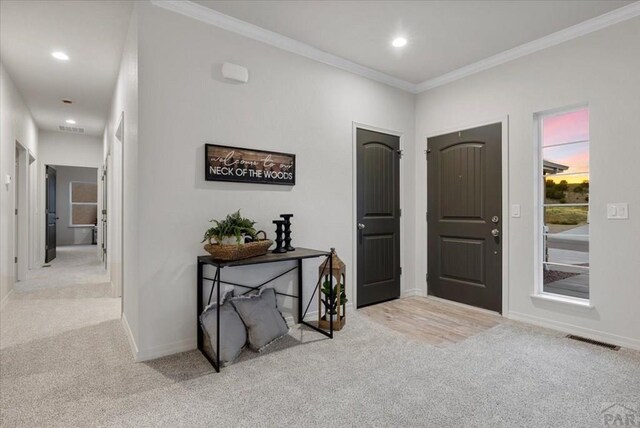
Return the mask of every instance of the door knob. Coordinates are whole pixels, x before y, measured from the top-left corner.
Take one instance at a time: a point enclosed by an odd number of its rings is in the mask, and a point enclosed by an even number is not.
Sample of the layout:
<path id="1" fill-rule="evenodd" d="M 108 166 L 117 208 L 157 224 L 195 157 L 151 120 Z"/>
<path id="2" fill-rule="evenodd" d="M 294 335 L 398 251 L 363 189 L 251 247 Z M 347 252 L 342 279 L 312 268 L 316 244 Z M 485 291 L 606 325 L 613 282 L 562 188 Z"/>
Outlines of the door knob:
<path id="1" fill-rule="evenodd" d="M 358 223 L 357 226 L 359 230 L 365 229 L 365 225 L 361 223 Z"/>
<path id="2" fill-rule="evenodd" d="M 500 233 L 499 229 L 495 228 L 491 230 L 491 234 L 493 237 L 497 237 L 501 234 Z"/>

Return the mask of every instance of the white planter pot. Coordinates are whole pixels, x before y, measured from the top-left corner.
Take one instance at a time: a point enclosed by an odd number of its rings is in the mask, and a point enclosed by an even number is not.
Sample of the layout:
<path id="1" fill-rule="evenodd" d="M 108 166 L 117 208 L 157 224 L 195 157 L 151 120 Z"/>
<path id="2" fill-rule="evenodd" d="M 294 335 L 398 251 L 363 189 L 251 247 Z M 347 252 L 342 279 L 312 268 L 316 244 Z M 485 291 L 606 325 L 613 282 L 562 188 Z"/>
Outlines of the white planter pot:
<path id="1" fill-rule="evenodd" d="M 327 312 L 325 315 L 325 318 L 327 322 L 331 320 L 332 318 L 335 323 L 338 319 L 338 315 L 337 314 L 329 315 Z"/>
<path id="2" fill-rule="evenodd" d="M 234 236 L 230 236 L 232 237 L 226 237 L 222 239 L 219 243 L 222 244 L 238 244 L 237 238 Z M 240 243 L 242 246 L 244 243 L 244 234 L 241 238 Z"/>

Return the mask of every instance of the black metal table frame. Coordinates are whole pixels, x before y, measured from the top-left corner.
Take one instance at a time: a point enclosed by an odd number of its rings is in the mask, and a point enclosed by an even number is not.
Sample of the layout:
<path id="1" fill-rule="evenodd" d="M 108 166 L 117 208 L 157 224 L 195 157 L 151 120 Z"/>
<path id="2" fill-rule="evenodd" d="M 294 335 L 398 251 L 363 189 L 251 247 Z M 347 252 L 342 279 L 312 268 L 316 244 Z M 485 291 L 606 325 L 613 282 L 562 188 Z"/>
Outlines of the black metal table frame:
<path id="1" fill-rule="evenodd" d="M 208 256 L 199 256 L 197 262 L 197 309 L 196 314 L 197 336 L 197 343 L 198 349 L 213 366 L 216 372 L 220 372 L 220 312 L 221 284 L 227 284 L 248 289 L 242 295 L 248 294 L 252 291 L 256 290 L 297 269 L 298 296 L 276 291 L 276 294 L 292 298 L 297 300 L 297 308 L 298 322 L 332 339 L 333 335 L 333 317 L 329 317 L 329 330 L 325 330 L 311 324 L 304 320 L 315 295 L 319 288 L 323 276 L 320 276 L 304 311 L 302 311 L 303 293 L 303 260 L 310 258 L 326 257 L 322 267 L 323 273 L 329 265 L 330 289 L 329 302 L 333 302 L 333 278 L 331 274 L 333 266 L 331 252 L 320 252 L 316 255 L 299 257 L 294 254 L 288 252 L 283 260 L 258 261 L 252 262 L 249 258 L 238 263 L 232 264 L 222 261 L 218 261 Z M 258 285 L 253 286 L 221 280 L 221 272 L 224 267 L 237 267 L 271 263 L 285 262 L 287 261 L 297 261 L 295 266 Z M 203 310 L 203 285 L 205 280 L 211 281 L 212 285 L 207 305 L 210 305 L 215 287 L 217 294 L 217 322 L 215 352 L 215 360 L 204 350 L 204 335 L 200 323 L 200 316 Z M 214 266 L 216 270 L 213 278 L 204 277 L 204 265 Z"/>

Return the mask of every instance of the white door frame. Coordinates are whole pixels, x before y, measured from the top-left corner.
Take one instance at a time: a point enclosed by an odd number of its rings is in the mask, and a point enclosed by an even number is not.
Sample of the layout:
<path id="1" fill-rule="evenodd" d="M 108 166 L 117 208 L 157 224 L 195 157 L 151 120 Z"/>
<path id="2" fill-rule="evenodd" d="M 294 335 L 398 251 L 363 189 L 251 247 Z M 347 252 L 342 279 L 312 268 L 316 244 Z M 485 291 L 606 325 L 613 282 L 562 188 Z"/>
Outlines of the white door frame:
<path id="1" fill-rule="evenodd" d="M 377 127 L 353 121 L 352 124 L 352 228 L 352 258 L 353 262 L 352 273 L 353 271 L 351 289 L 352 307 L 357 309 L 357 240 L 358 236 L 357 221 L 357 129 L 367 130 L 391 135 L 399 137 L 401 153 L 404 153 L 405 145 L 405 136 L 403 132 Z M 404 218 L 406 216 L 405 201 L 405 184 L 403 162 L 403 155 L 400 158 L 400 208 L 403 215 L 400 216 L 400 267 L 405 266 L 405 252 L 403 247 L 406 243 L 405 237 Z M 400 276 L 400 282 L 401 298 L 405 293 L 405 282 L 404 277 L 408 274 L 405 270 Z"/>
<path id="2" fill-rule="evenodd" d="M 464 130 L 497 123 L 502 123 L 502 151 L 501 155 L 502 183 L 502 296 L 502 316 L 507 316 L 509 303 L 509 240 L 510 236 L 509 229 L 510 218 L 509 189 L 509 115 L 496 118 L 484 120 L 465 124 L 429 133 L 424 137 L 424 142 L 425 154 L 427 147 L 427 140 L 434 137 Z M 425 172 L 422 182 L 424 185 L 424 191 L 419 191 L 417 196 L 422 200 L 422 205 L 426 214 L 427 208 L 427 173 L 428 163 L 425 158 L 426 167 Z M 426 278 L 428 271 L 428 251 L 425 247 L 426 258 L 424 260 L 424 271 L 421 278 Z M 428 222 L 426 225 L 425 242 L 428 242 Z M 427 296 L 428 294 L 428 283 L 427 285 Z"/>
<path id="3" fill-rule="evenodd" d="M 15 173 L 14 182 L 14 193 L 12 203 L 14 210 L 18 210 L 16 215 L 13 216 L 14 234 L 14 243 L 12 251 L 18 262 L 14 264 L 14 282 L 25 280 L 27 274 L 29 263 L 29 200 L 30 194 L 29 189 L 30 185 L 29 178 L 29 150 L 16 140 L 15 143 L 14 156 L 16 152 L 18 157 L 14 160 L 18 168 Z"/>

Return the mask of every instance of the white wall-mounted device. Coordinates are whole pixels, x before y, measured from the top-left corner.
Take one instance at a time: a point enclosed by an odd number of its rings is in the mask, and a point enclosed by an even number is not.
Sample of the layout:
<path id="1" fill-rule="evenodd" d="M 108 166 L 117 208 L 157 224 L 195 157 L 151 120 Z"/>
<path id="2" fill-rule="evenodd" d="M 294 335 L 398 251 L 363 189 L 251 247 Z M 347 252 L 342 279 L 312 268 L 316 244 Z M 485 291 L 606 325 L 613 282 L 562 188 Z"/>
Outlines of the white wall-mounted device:
<path id="1" fill-rule="evenodd" d="M 12 179 L 11 175 L 7 174 L 4 181 L 4 184 L 9 185 L 11 184 L 12 180 Z"/>
<path id="2" fill-rule="evenodd" d="M 628 203 L 608 203 L 607 206 L 607 219 L 628 219 L 629 217 L 628 207 Z"/>
<path id="3" fill-rule="evenodd" d="M 222 74 L 225 79 L 227 79 L 242 83 L 247 83 L 249 76 L 248 69 L 242 66 L 230 63 L 224 63 L 222 67 Z"/>

